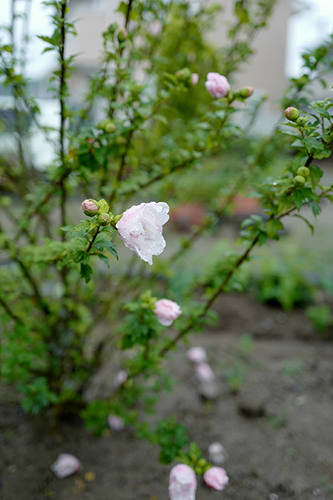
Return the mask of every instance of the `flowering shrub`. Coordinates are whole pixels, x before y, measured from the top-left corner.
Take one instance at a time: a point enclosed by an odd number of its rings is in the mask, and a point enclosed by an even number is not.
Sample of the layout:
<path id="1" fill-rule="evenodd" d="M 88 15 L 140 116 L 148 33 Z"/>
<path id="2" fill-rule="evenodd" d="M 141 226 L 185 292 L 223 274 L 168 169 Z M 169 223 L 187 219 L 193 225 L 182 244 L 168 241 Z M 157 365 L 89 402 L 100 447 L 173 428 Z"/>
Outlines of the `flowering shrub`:
<path id="1" fill-rule="evenodd" d="M 80 413 L 88 428 L 99 436 L 107 426 L 119 430 L 130 424 L 136 428 L 138 435 L 160 445 L 160 463 L 182 462 L 182 468 L 203 476 L 208 486 L 222 490 L 229 480 L 222 468 L 212 468 L 194 443 L 189 444 L 187 429 L 173 417 L 157 422 L 155 426 L 145 421 L 138 407 L 150 412 L 158 392 L 171 389 L 172 381 L 161 362 L 182 340 L 215 320 L 210 307 L 223 292 L 239 287 L 238 271 L 256 246 L 279 239 L 285 217 L 295 215 L 314 228 L 299 212 L 305 204 L 318 216 L 322 199 L 332 200 L 333 186 L 321 186 L 322 169 L 313 162 L 331 156 L 333 133 L 330 98 L 307 105 L 311 85 L 333 67 L 333 40 L 304 55 L 304 74 L 291 82 L 280 102 L 287 118 L 269 138 L 250 139 L 247 128 L 238 127 L 232 115 L 246 113 L 254 120 L 261 104 L 251 87 L 232 88 L 233 74 L 250 57 L 252 36 L 266 24 L 275 0 L 235 2 L 235 21 L 229 32 L 230 44 L 223 50 L 212 50 L 202 37 L 214 18 L 216 7 L 199 5 L 195 11 L 189 1 L 121 2 L 118 10 L 123 16 L 122 26 L 114 22 L 103 33 L 103 61 L 100 69 L 89 79 L 89 90 L 79 110 L 71 108 L 70 87 L 74 57 L 66 57 L 67 38 L 76 34 L 74 25 L 68 21 L 68 0 L 52 0 L 45 3 L 53 11 L 54 33 L 39 36 L 45 43 L 45 51 L 55 51 L 59 64 L 51 76 L 51 95 L 59 104 L 59 128 L 43 125 L 37 101 L 32 95 L 14 39 L 1 41 L 0 70 L 3 85 L 12 91 L 14 107 L 13 121 L 16 149 L 0 157 L 1 207 L 0 244 L 6 266 L 0 266 L 0 297 L 2 330 L 0 367 L 3 382 L 14 385 L 23 396 L 22 407 L 29 414 L 44 412 L 55 417 L 65 410 Z M 169 182 L 205 166 L 206 159 L 244 143 L 252 149 L 231 182 L 212 196 L 208 214 L 165 260 L 161 255 L 167 244 L 162 232 L 169 218 L 169 200 L 163 197 Z M 223 254 L 213 266 L 202 266 L 181 291 L 172 288 L 172 280 L 181 270 L 181 260 L 190 252 L 194 241 L 213 228 L 230 207 L 238 194 L 250 191 L 260 200 L 262 215 L 252 215 L 243 222 L 240 236 L 241 250 Z M 102 399 L 89 400 L 86 391 L 92 378 L 100 368 L 109 345 L 120 350 L 113 392 Z M 56 141 L 53 160 L 41 173 L 30 155 L 29 140 L 36 129 L 52 144 Z M 293 151 L 281 175 L 261 180 L 256 175 L 278 151 Z M 177 468 L 170 476 L 170 498 L 180 498 L 185 487 L 189 498 L 195 498 L 195 473 L 189 472 L 191 486 Z M 202 349 L 187 354 L 196 364 L 197 378 L 206 383 L 215 381 Z M 94 110 L 104 114 L 101 122 L 91 119 Z M 79 211 L 72 208 L 81 206 L 85 216 L 79 223 Z M 128 261 L 124 246 L 136 253 Z M 18 18 L 13 16 L 11 34 Z"/>

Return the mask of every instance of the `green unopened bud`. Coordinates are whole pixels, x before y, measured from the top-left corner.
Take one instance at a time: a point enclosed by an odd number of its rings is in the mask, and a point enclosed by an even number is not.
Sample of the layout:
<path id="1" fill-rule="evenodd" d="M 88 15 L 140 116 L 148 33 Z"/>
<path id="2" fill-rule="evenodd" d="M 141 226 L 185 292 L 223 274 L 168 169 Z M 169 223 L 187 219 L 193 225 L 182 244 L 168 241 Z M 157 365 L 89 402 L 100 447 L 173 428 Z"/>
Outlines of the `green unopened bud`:
<path id="1" fill-rule="evenodd" d="M 105 213 L 101 213 L 98 217 L 98 223 L 101 225 L 108 225 L 111 221 L 111 217 L 108 213 L 104 212 Z"/>
<path id="2" fill-rule="evenodd" d="M 247 86 L 246 86 L 239 90 L 239 96 L 243 98 L 247 98 L 251 96 L 252 95 L 254 91 L 253 87 Z"/>
<path id="3" fill-rule="evenodd" d="M 303 176 L 299 175 L 296 175 L 293 180 L 293 183 L 297 186 L 303 186 L 305 184 L 306 180 Z"/>
<path id="4" fill-rule="evenodd" d="M 302 126 L 306 125 L 307 119 L 304 117 L 299 117 L 296 122 L 296 123 L 298 126 Z"/>
<path id="5" fill-rule="evenodd" d="M 285 115 L 288 120 L 292 121 L 296 121 L 299 117 L 299 113 L 298 109 L 297 109 L 293 107 L 288 107 L 285 111 Z"/>
<path id="6" fill-rule="evenodd" d="M 310 175 L 310 171 L 309 168 L 308 168 L 304 166 L 298 168 L 296 174 L 300 176 L 303 176 L 305 178 L 309 176 Z"/>
<path id="7" fill-rule="evenodd" d="M 128 33 L 126 29 L 127 28 L 121 28 L 118 33 L 117 38 L 119 43 L 123 43 L 128 37 Z"/>
<path id="8" fill-rule="evenodd" d="M 112 133 L 116 128 L 115 124 L 113 122 L 111 119 L 106 119 L 104 120 L 98 124 L 98 128 L 102 130 L 107 133 Z"/>
<path id="9" fill-rule="evenodd" d="M 175 75 L 179 81 L 189 83 L 190 85 L 192 78 L 192 74 L 189 68 L 184 68 L 180 70 L 175 74 Z"/>
<path id="10" fill-rule="evenodd" d="M 199 461 L 198 459 L 197 465 L 200 467 L 205 467 L 207 464 L 207 460 L 203 458 L 202 457 Z"/>

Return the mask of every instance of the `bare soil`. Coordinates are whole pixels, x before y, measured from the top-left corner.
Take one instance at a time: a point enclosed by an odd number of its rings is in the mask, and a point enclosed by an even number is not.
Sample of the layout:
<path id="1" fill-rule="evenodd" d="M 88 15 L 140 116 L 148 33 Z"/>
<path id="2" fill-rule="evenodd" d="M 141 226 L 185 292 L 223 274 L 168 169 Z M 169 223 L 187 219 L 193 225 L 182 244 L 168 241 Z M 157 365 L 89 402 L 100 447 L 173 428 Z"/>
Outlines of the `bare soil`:
<path id="1" fill-rule="evenodd" d="M 202 345 L 207 349 L 209 361 L 217 376 L 219 393 L 215 401 L 206 402 L 200 397 L 192 366 L 185 356 L 187 346 L 181 345 L 177 353 L 170 356 L 169 367 L 178 384 L 170 395 L 163 395 L 157 409 L 157 418 L 174 414 L 189 427 L 191 436 L 203 450 L 207 458 L 207 447 L 215 440 L 221 441 L 230 456 L 224 466 L 231 481 L 223 492 L 211 491 L 199 480 L 196 499 L 201 500 L 320 500 L 333 499 L 333 344 L 318 339 L 302 310 L 285 314 L 278 308 L 261 306 L 247 296 L 234 294 L 223 297 L 215 309 L 221 314 L 218 327 L 190 340 L 190 345 Z M 0 465 L 1 475 L 0 498 L 4 500 L 43 500 L 49 498 L 60 500 L 168 500 L 168 475 L 172 466 L 163 466 L 158 463 L 158 448 L 136 438 L 131 427 L 119 432 L 110 432 L 101 438 L 95 438 L 84 428 L 81 421 L 75 419 L 62 422 L 59 434 L 51 434 L 43 420 L 34 421 L 26 416 L 17 404 L 2 400 L 0 411 Z M 83 463 L 83 471 L 60 481 L 51 471 L 50 466 L 61 452 L 74 454 Z M 252 334 L 253 350 L 243 357 L 240 353 L 243 334 Z M 105 368 L 93 383 L 107 392 L 110 378 Z M 236 373 L 241 374 L 238 393 L 232 391 Z"/>

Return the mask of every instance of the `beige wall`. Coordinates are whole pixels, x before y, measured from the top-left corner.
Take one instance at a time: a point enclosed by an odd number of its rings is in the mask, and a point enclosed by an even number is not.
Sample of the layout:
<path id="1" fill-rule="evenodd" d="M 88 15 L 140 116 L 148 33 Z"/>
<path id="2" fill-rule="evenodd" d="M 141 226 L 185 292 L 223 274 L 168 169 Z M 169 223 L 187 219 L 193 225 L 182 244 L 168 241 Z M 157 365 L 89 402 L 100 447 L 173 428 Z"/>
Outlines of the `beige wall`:
<path id="1" fill-rule="evenodd" d="M 276 107 L 272 101 L 280 98 L 286 82 L 285 73 L 285 63 L 287 36 L 288 20 L 291 13 L 291 4 L 290 0 L 278 0 L 274 10 L 273 15 L 270 19 L 267 27 L 260 32 L 255 39 L 253 45 L 254 53 L 250 58 L 248 63 L 242 65 L 241 70 L 237 75 L 234 82 L 236 86 L 250 85 L 257 91 L 261 91 L 267 93 L 269 97 L 269 105 L 273 112 Z M 228 26 L 232 20 L 232 15 L 231 10 L 233 2 L 229 0 L 224 0 L 222 3 L 224 10 L 218 17 L 216 23 L 216 29 L 208 37 L 211 42 L 217 46 L 222 46 L 229 42 L 226 35 Z"/>
<path id="2" fill-rule="evenodd" d="M 272 17 L 267 28 L 261 31 L 255 40 L 253 45 L 255 53 L 250 59 L 250 63 L 244 64 L 234 83 L 237 86 L 249 85 L 254 87 L 257 93 L 262 92 L 268 94 L 269 98 L 266 108 L 266 112 L 275 114 L 277 108 L 273 101 L 279 99 L 285 86 L 285 61 L 288 20 L 291 13 L 291 0 L 278 0 Z M 114 12 L 118 5 L 118 0 L 94 0 L 90 2 L 86 0 L 74 2 L 71 12 L 72 19 L 79 19 L 76 24 L 78 36 L 71 41 L 70 53 L 80 53 L 76 60 L 76 66 L 90 70 L 97 67 L 100 62 L 100 56 L 102 48 L 102 39 L 101 34 L 111 22 L 117 21 L 122 22 L 123 17 Z M 214 31 L 207 36 L 210 42 L 217 46 L 222 46 L 228 43 L 226 32 L 233 19 L 232 10 L 234 0 L 223 0 L 224 11 L 217 16 Z"/>

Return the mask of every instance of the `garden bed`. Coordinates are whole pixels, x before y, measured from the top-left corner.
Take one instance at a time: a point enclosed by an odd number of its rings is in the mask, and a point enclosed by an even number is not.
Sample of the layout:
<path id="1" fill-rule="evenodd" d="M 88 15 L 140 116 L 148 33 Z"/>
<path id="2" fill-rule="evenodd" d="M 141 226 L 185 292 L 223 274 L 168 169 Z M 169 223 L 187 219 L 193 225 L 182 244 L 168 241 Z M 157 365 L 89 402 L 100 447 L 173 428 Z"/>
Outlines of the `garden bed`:
<path id="1" fill-rule="evenodd" d="M 224 465 L 231 481 L 223 492 L 209 491 L 199 478 L 197 500 L 285 500 L 294 499 L 321 500 L 333 498 L 333 345 L 317 338 L 303 311 L 298 310 L 285 314 L 280 309 L 261 305 L 244 295 L 233 294 L 223 297 L 216 307 L 220 315 L 219 327 L 191 339 L 191 345 L 203 345 L 207 350 L 209 361 L 217 377 L 219 394 L 215 402 L 206 402 L 199 396 L 192 366 L 186 358 L 186 347 L 182 346 L 169 360 L 170 373 L 179 381 L 171 395 L 163 395 L 157 409 L 157 418 L 177 414 L 180 421 L 189 427 L 192 439 L 196 441 L 207 457 L 207 446 L 214 441 L 221 441 L 230 456 Z M 137 439 L 130 427 L 118 433 L 108 431 L 100 438 L 93 437 L 76 418 L 62 421 L 58 434 L 50 431 L 42 418 L 34 422 L 26 417 L 16 402 L 9 402 L 9 392 L 3 388 L 1 392 L 0 426 L 1 446 L 1 499 L 6 500 L 41 500 L 45 498 L 95 500 L 168 500 L 168 475 L 171 467 L 158 464 L 158 447 Z M 51 471 L 50 466 L 62 452 L 70 453 L 79 458 L 83 465 L 82 472 L 59 481 Z M 107 391 L 112 381 L 105 368 L 93 382 Z"/>

